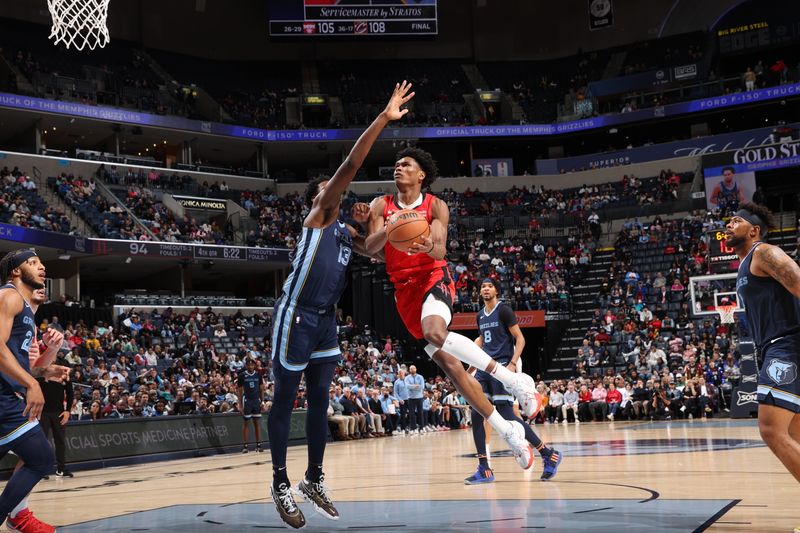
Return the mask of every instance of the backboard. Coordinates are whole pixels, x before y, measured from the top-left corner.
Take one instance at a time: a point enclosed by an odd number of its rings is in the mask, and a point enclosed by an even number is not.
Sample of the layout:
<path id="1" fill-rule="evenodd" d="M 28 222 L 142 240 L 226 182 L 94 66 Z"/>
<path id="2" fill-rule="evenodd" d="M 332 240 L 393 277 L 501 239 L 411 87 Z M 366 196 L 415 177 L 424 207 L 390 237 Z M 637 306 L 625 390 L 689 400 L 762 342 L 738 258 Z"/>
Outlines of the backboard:
<path id="1" fill-rule="evenodd" d="M 744 303 L 740 302 L 736 290 L 736 283 L 737 273 L 716 274 L 690 277 L 689 284 L 691 303 L 694 316 L 709 316 L 718 314 L 716 310 L 717 306 L 735 304 L 740 308 L 736 312 L 744 312 Z"/>

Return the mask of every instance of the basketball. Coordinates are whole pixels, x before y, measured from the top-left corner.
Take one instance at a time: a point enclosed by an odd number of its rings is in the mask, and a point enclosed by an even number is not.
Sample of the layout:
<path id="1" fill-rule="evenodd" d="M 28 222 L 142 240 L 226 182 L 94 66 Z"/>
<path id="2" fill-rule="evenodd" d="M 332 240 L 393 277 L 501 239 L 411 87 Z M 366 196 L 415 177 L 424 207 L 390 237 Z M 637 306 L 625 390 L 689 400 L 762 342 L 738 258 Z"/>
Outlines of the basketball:
<path id="1" fill-rule="evenodd" d="M 418 212 L 412 209 L 404 209 L 394 213 L 389 219 L 387 225 L 387 237 L 390 244 L 400 251 L 406 252 L 412 244 L 422 237 L 426 237 L 430 235 L 430 227 L 425 217 Z"/>

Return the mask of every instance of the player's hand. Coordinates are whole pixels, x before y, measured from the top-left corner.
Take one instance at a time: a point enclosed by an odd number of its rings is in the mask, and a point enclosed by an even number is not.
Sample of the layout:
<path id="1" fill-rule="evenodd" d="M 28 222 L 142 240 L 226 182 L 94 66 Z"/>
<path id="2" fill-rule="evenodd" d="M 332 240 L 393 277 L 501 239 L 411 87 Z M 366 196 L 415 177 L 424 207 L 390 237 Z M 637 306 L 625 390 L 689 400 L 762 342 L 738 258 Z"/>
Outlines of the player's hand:
<path id="1" fill-rule="evenodd" d="M 369 221 L 370 208 L 368 204 L 361 202 L 357 202 L 359 203 L 354 204 L 351 211 L 351 215 L 354 220 L 360 224 L 363 224 Z"/>
<path id="2" fill-rule="evenodd" d="M 420 253 L 424 253 L 426 254 L 432 252 L 434 247 L 434 244 L 429 234 L 428 236 L 422 236 L 418 238 L 418 241 L 415 241 L 408 250 L 408 254 L 412 255 Z"/>
<path id="3" fill-rule="evenodd" d="M 33 342 L 30 343 L 28 354 L 29 354 L 29 363 L 32 368 L 40 355 L 40 350 L 36 332 L 34 334 Z"/>
<path id="4" fill-rule="evenodd" d="M 26 390 L 26 405 L 22 415 L 27 417 L 32 422 L 37 420 L 40 418 L 45 402 L 43 394 L 38 382 Z"/>
<path id="5" fill-rule="evenodd" d="M 507 366 L 508 370 L 512 372 L 516 372 L 516 368 L 517 366 L 515 362 L 514 361 L 510 361 Z"/>
<path id="6" fill-rule="evenodd" d="M 70 412 L 68 411 L 63 411 L 59 416 L 61 426 L 62 425 L 66 425 L 70 417 Z"/>
<path id="7" fill-rule="evenodd" d="M 57 330 L 53 328 L 48 328 L 42 336 L 42 340 L 47 347 L 61 348 L 62 344 L 63 344 L 64 334 Z"/>
<path id="8" fill-rule="evenodd" d="M 59 381 L 67 380 L 69 377 L 70 368 L 65 366 L 57 365 L 52 364 L 48 366 L 42 370 L 42 376 L 45 380 L 61 382 Z"/>
<path id="9" fill-rule="evenodd" d="M 401 106 L 408 102 L 414 97 L 415 93 L 410 91 L 412 84 L 405 80 L 400 84 L 396 84 L 394 91 L 386 107 L 383 112 L 387 119 L 391 121 L 397 120 L 403 117 L 408 111 L 408 109 L 401 109 Z"/>

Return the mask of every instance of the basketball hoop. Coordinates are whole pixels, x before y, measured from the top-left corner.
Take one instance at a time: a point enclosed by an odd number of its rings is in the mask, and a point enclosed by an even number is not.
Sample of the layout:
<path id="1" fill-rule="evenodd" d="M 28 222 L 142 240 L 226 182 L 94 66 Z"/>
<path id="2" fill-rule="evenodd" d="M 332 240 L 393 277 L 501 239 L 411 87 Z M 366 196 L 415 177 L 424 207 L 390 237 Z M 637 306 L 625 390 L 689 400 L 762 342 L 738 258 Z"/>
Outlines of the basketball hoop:
<path id="1" fill-rule="evenodd" d="M 68 48 L 73 45 L 77 50 L 82 50 L 86 47 L 93 51 L 96 47 L 104 47 L 110 40 L 107 24 L 107 13 L 110 0 L 48 0 L 48 6 L 53 22 L 49 38 L 53 39 L 54 44 L 62 43 Z"/>
<path id="2" fill-rule="evenodd" d="M 716 307 L 716 311 L 720 316 L 720 320 L 722 324 L 729 324 L 734 322 L 734 315 L 738 308 L 736 304 L 730 305 L 721 305 Z"/>

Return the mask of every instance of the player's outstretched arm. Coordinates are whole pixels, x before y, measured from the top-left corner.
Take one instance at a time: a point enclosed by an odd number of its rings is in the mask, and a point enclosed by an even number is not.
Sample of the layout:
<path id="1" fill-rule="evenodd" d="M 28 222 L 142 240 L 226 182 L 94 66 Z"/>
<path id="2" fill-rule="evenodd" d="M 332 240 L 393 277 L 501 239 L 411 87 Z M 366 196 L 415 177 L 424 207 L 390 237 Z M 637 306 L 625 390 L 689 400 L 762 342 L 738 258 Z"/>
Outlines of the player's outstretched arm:
<path id="1" fill-rule="evenodd" d="M 756 260 L 752 270 L 761 270 L 765 273 L 779 282 L 790 292 L 797 298 L 800 298 L 800 266 L 787 255 L 782 249 L 777 246 L 771 245 L 760 245 L 755 250 L 754 255 Z"/>
<path id="2" fill-rule="evenodd" d="M 396 84 L 394 91 L 386 107 L 370 125 L 359 138 L 348 156 L 322 191 L 315 200 L 310 213 L 306 219 L 306 223 L 313 223 L 322 224 L 331 218 L 331 210 L 337 206 L 343 193 L 352 181 L 381 132 L 389 122 L 402 118 L 409 110 L 400 108 L 413 98 L 415 93 L 411 91 L 411 84 L 404 80 L 402 84 Z"/>
<path id="3" fill-rule="evenodd" d="M 15 291 L 7 290 L 0 292 L 0 371 L 8 376 L 27 389 L 25 410 L 23 414 L 29 416 L 31 420 L 39 419 L 44 405 L 44 398 L 39 385 L 32 375 L 21 366 L 7 345 L 11 332 L 15 315 L 21 311 L 23 304 L 21 296 Z"/>
<path id="4" fill-rule="evenodd" d="M 349 225 L 347 227 L 353 240 L 353 250 L 360 255 L 368 257 L 380 261 L 385 261 L 385 257 L 383 252 L 383 248 L 379 249 L 375 254 L 369 254 L 366 245 L 366 236 L 359 233 L 359 230 Z M 353 206 L 351 214 L 352 218 L 368 232 L 368 227 L 370 216 L 370 206 L 364 203 L 359 202 Z"/>
<path id="5" fill-rule="evenodd" d="M 385 200 L 383 196 L 374 199 L 370 205 L 369 221 L 367 225 L 367 235 L 365 241 L 366 255 L 373 256 L 381 251 L 385 247 L 387 240 L 386 228 L 385 227 L 386 223 L 384 218 Z"/>

